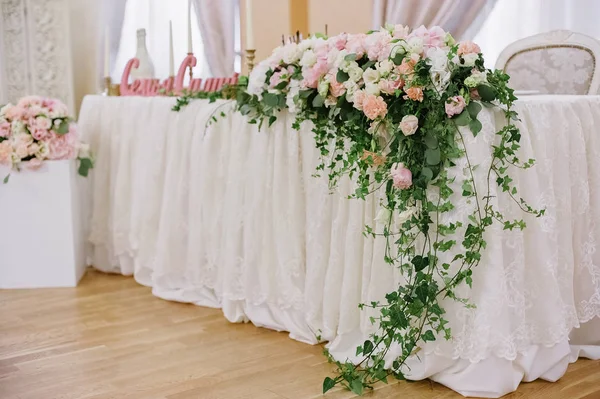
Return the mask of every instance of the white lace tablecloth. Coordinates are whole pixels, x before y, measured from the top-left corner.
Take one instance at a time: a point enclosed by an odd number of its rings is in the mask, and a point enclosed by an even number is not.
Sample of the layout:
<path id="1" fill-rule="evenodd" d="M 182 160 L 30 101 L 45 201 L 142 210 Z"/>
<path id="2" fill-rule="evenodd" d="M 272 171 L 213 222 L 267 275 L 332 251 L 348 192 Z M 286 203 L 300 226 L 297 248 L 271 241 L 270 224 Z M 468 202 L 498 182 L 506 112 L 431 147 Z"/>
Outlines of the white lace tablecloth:
<path id="1" fill-rule="evenodd" d="M 153 287 L 154 294 L 166 299 L 222 308 L 225 317 L 232 322 L 250 321 L 259 326 L 290 332 L 291 338 L 315 344 L 317 335 L 330 342 L 330 350 L 338 359 L 350 358 L 371 330 L 367 311 L 361 312 L 356 305 L 378 299 L 395 288 L 401 275 L 384 263 L 382 243 L 362 236 L 364 223 L 373 224 L 378 204 L 376 197 L 365 201 L 345 199 L 353 189 L 351 181 L 343 180 L 338 191 L 330 196 L 326 178 L 311 177 L 319 160 L 308 125 L 298 132 L 291 128 L 292 115 L 283 114 L 271 128 L 259 131 L 225 102 L 194 101 L 180 113 L 172 112 L 173 98 L 108 98 L 91 96 L 83 102 L 79 126 L 98 156 L 93 174 L 92 238 L 94 267 L 104 271 L 133 275 L 139 283 Z M 600 253 L 596 250 L 600 224 L 600 96 L 528 96 L 515 106 L 521 117 L 522 159 L 537 158 L 536 168 L 512 173 L 516 186 L 532 206 L 547 209 L 543 219 L 526 218 L 529 227 L 523 232 L 508 232 L 495 227 L 487 237 L 488 246 L 473 277 L 473 289 L 460 291 L 477 306 L 470 310 L 452 300 L 444 303 L 454 340 L 429 342 L 418 358 L 410 361 L 412 379 L 431 378 L 467 396 L 497 397 L 514 390 L 520 382 L 542 378 L 553 381 L 563 376 L 568 363 L 580 356 L 600 358 Z M 483 131 L 466 142 L 474 164 L 490 163 L 490 146 L 501 118 L 486 108 L 480 115 Z M 496 204 L 507 214 L 522 217 L 502 195 Z M 209 118 L 223 111 L 228 115 L 207 128 Z M 460 218 L 467 208 L 458 200 L 454 216 Z"/>

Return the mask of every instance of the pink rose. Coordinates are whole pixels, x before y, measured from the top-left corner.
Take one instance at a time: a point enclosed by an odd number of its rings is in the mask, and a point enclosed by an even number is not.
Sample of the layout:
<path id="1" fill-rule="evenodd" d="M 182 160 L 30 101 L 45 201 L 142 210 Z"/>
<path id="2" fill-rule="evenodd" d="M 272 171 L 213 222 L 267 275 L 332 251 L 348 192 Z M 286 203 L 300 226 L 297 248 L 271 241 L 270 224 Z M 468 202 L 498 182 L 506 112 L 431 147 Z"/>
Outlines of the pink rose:
<path id="1" fill-rule="evenodd" d="M 402 119 L 399 125 L 400 129 L 405 136 L 409 136 L 414 134 L 417 130 L 419 126 L 418 122 L 418 118 L 414 115 L 407 115 L 402 118 Z"/>
<path id="2" fill-rule="evenodd" d="M 269 87 L 272 88 L 276 87 L 277 85 L 283 81 L 282 77 L 284 74 L 284 72 L 283 71 L 274 72 L 270 79 L 269 83 Z"/>
<path id="3" fill-rule="evenodd" d="M 24 115 L 25 114 L 25 110 L 21 107 L 17 106 L 12 106 L 5 111 L 5 115 L 7 119 L 12 121 L 16 120 L 20 120 Z"/>
<path id="4" fill-rule="evenodd" d="M 62 136 L 56 135 L 48 141 L 49 150 L 49 154 L 48 158 L 55 160 L 71 159 L 76 157 L 77 153 L 78 143 L 77 137 L 75 131 L 70 129 L 68 133 Z"/>
<path id="5" fill-rule="evenodd" d="M 17 157 L 21 159 L 26 157 L 29 156 L 29 151 L 28 146 L 24 143 L 15 143 L 14 149 L 14 153 L 15 153 Z"/>
<path id="6" fill-rule="evenodd" d="M 380 91 L 384 93 L 389 95 L 393 95 L 397 89 L 400 89 L 403 85 L 404 81 L 400 79 L 396 80 L 383 79 L 378 82 Z"/>
<path id="7" fill-rule="evenodd" d="M 404 59 L 400 65 L 396 67 L 397 72 L 401 75 L 406 75 L 404 76 L 412 75 L 414 72 L 414 68 L 416 64 L 417 63 L 410 59 Z"/>
<path id="8" fill-rule="evenodd" d="M 34 139 L 39 141 L 43 141 L 49 139 L 52 135 L 49 130 L 41 129 L 34 129 L 31 133 Z"/>
<path id="9" fill-rule="evenodd" d="M 0 164 L 5 165 L 10 165 L 12 162 L 12 146 L 9 140 L 5 140 L 5 141 L 0 142 Z"/>
<path id="10" fill-rule="evenodd" d="M 10 136 L 11 132 L 11 127 L 10 123 L 5 121 L 5 122 L 0 123 L 0 137 L 4 137 L 6 138 Z"/>
<path id="11" fill-rule="evenodd" d="M 400 189 L 409 189 L 412 185 L 412 174 L 410 170 L 405 167 L 403 163 L 395 163 L 392 167 L 390 172 L 393 180 L 393 186 Z"/>
<path id="12" fill-rule="evenodd" d="M 329 73 L 328 78 L 330 85 L 330 90 L 331 94 L 335 97 L 339 97 L 343 95 L 346 91 L 346 90 L 345 86 L 341 83 L 338 82 L 336 76 L 332 75 L 334 74 L 330 74 Z"/>
<path id="13" fill-rule="evenodd" d="M 304 74 L 304 79 L 302 83 L 304 87 L 317 88 L 319 79 L 327 73 L 328 69 L 327 60 L 324 61 L 319 59 L 316 64 L 309 68 Z"/>
<path id="14" fill-rule="evenodd" d="M 52 123 L 51 119 L 44 117 L 38 117 L 34 119 L 33 129 L 49 130 L 52 127 Z"/>
<path id="15" fill-rule="evenodd" d="M 471 41 L 465 41 L 459 43 L 457 54 L 460 56 L 460 55 L 469 54 L 477 54 L 481 53 L 481 50 L 479 46 Z"/>
<path id="16" fill-rule="evenodd" d="M 25 108 L 36 106 L 41 107 L 44 101 L 45 100 L 41 97 L 37 96 L 28 96 L 21 98 L 17 104 L 18 107 Z"/>
<path id="17" fill-rule="evenodd" d="M 372 120 L 376 119 L 381 117 L 382 118 L 387 115 L 387 105 L 384 99 L 380 96 L 376 96 L 372 94 L 368 94 L 362 104 L 363 111 L 367 117 Z"/>
<path id="18" fill-rule="evenodd" d="M 354 107 L 359 110 L 363 111 L 363 105 L 368 95 L 364 90 L 357 90 L 354 95 Z"/>
<path id="19" fill-rule="evenodd" d="M 24 163 L 24 167 L 29 170 L 37 170 L 41 167 L 43 162 L 39 159 L 38 158 L 34 158 Z"/>
<path id="20" fill-rule="evenodd" d="M 343 33 L 336 36 L 332 37 L 328 39 L 328 45 L 330 49 L 335 48 L 339 50 L 346 48 L 347 38 L 347 33 Z"/>
<path id="21" fill-rule="evenodd" d="M 441 47 L 444 45 L 444 41 L 446 33 L 441 27 L 437 26 L 427 29 L 422 25 L 413 31 L 408 37 L 419 37 L 423 39 L 423 43 L 425 47 Z"/>
<path id="22" fill-rule="evenodd" d="M 422 88 L 414 86 L 407 89 L 405 89 L 406 95 L 403 97 L 406 99 L 410 99 L 414 101 L 417 101 L 422 102 L 424 97 Z"/>
<path id="23" fill-rule="evenodd" d="M 33 156 L 31 155 L 35 155 L 40 149 L 40 146 L 36 143 L 34 143 L 30 145 L 28 149 L 28 155 Z"/>
<path id="24" fill-rule="evenodd" d="M 479 94 L 477 89 L 476 88 L 472 88 L 470 91 L 470 95 L 471 99 L 476 100 L 480 100 L 481 98 Z"/>
<path id="25" fill-rule="evenodd" d="M 459 95 L 459 96 L 450 97 L 445 104 L 445 111 L 448 117 L 451 117 L 462 113 L 466 105 L 465 101 L 463 97 Z"/>

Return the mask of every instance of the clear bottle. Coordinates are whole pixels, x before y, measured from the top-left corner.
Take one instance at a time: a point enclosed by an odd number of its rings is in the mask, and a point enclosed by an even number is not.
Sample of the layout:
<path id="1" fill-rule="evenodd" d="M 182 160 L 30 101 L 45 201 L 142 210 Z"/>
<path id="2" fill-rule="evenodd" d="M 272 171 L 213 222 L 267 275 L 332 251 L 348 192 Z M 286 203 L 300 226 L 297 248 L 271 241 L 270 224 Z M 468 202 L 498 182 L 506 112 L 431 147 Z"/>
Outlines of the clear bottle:
<path id="1" fill-rule="evenodd" d="M 145 29 L 137 29 L 137 48 L 135 58 L 139 59 L 139 67 L 136 69 L 132 69 L 131 76 L 135 79 L 150 79 L 154 78 L 155 70 L 149 53 L 147 49 L 146 42 L 146 33 Z"/>

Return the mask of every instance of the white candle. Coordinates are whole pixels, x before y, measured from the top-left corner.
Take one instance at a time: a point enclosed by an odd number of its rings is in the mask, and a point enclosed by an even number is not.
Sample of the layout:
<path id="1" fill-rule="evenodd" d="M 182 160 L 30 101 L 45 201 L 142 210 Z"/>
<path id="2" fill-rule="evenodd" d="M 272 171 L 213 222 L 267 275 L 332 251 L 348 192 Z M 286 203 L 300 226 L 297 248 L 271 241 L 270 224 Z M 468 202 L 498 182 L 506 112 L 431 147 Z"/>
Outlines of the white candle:
<path id="1" fill-rule="evenodd" d="M 105 44 L 104 65 L 104 77 L 109 77 L 110 75 L 110 51 L 109 34 L 109 30 L 107 26 L 105 29 Z"/>
<path id="2" fill-rule="evenodd" d="M 173 77 L 174 75 L 174 55 L 173 40 L 172 25 L 172 21 L 169 21 L 169 77 Z"/>
<path id="3" fill-rule="evenodd" d="M 188 53 L 191 54 L 193 53 L 192 36 L 192 27 L 191 10 L 192 4 L 191 0 L 188 0 Z"/>
<path id="4" fill-rule="evenodd" d="M 246 49 L 254 49 L 253 25 L 253 4 L 252 0 L 246 0 L 246 6 L 245 10 L 246 14 Z"/>

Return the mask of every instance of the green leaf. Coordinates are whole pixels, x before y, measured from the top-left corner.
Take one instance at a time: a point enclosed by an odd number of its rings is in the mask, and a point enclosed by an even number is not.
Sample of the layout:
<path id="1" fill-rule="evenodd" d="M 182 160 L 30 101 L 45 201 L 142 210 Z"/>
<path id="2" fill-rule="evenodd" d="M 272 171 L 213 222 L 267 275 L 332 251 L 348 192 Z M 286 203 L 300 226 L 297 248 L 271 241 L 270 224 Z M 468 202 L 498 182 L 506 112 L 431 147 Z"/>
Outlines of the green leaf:
<path id="1" fill-rule="evenodd" d="M 363 345 L 363 353 L 366 354 L 370 353 L 373 349 L 374 347 L 373 342 L 369 341 L 371 340 L 366 340 Z"/>
<path id="2" fill-rule="evenodd" d="M 277 94 L 271 93 L 265 93 L 263 96 L 263 101 L 267 106 L 272 107 L 276 107 L 279 103 L 279 97 Z"/>
<path id="3" fill-rule="evenodd" d="M 285 88 L 286 86 L 287 88 L 288 82 L 286 81 L 281 81 L 283 82 L 278 83 L 274 88 L 278 90 L 281 90 Z"/>
<path id="4" fill-rule="evenodd" d="M 429 148 L 431 149 L 439 147 L 438 146 L 438 140 L 436 136 L 432 133 L 431 132 L 427 132 L 424 138 L 425 145 Z"/>
<path id="5" fill-rule="evenodd" d="M 434 334 L 431 330 L 427 330 L 422 336 L 422 339 L 425 341 L 435 341 L 436 339 Z"/>
<path id="6" fill-rule="evenodd" d="M 369 68 L 374 65 L 375 65 L 375 61 L 369 61 L 365 63 L 362 67 L 363 71 Z"/>
<path id="7" fill-rule="evenodd" d="M 404 54 L 403 54 L 399 52 L 392 58 L 392 62 L 396 65 L 400 65 L 402 62 L 404 58 Z"/>
<path id="8" fill-rule="evenodd" d="M 276 121 L 277 117 L 273 115 L 269 117 L 268 125 L 269 127 Z"/>
<path id="9" fill-rule="evenodd" d="M 469 127 L 472 132 L 474 135 L 475 137 L 481 131 L 482 127 L 482 125 L 480 121 L 476 119 L 474 119 L 469 122 Z"/>
<path id="10" fill-rule="evenodd" d="M 432 180 L 433 178 L 433 173 L 432 169 L 428 168 L 429 167 L 425 167 L 421 169 L 421 177 L 422 175 L 426 182 L 426 183 Z"/>
<path id="11" fill-rule="evenodd" d="M 472 101 L 467 105 L 467 110 L 472 119 L 476 119 L 478 115 L 482 108 L 482 104 Z"/>
<path id="12" fill-rule="evenodd" d="M 336 78 L 337 82 L 342 83 L 343 83 L 349 79 L 349 74 L 340 69 L 338 72 L 337 71 Z"/>
<path id="13" fill-rule="evenodd" d="M 324 394 L 334 387 L 336 384 L 335 380 L 329 377 L 326 377 L 323 382 L 323 394 Z"/>
<path id="14" fill-rule="evenodd" d="M 307 99 L 313 92 L 313 90 L 311 89 L 304 89 L 306 90 L 301 90 L 299 93 L 299 97 L 305 99 Z"/>
<path id="15" fill-rule="evenodd" d="M 313 100 L 312 102 L 312 106 L 316 108 L 322 107 L 324 103 L 325 98 L 318 94 Z"/>
<path id="16" fill-rule="evenodd" d="M 416 255 L 411 261 L 414 267 L 417 272 L 422 270 L 426 268 L 429 264 L 429 258 L 427 257 L 423 257 L 420 255 Z"/>
<path id="17" fill-rule="evenodd" d="M 485 101 L 489 102 L 493 101 L 496 97 L 496 93 L 495 89 L 490 86 L 486 85 L 481 85 L 477 87 L 477 90 L 482 100 Z"/>
<path id="18" fill-rule="evenodd" d="M 67 120 L 62 120 L 57 129 L 55 130 L 57 134 L 63 135 L 68 133 L 69 129 L 69 124 Z"/>
<path id="19" fill-rule="evenodd" d="M 357 55 L 356 53 L 353 53 L 346 55 L 344 58 L 345 61 L 355 61 L 357 59 Z"/>
<path id="20" fill-rule="evenodd" d="M 93 163 L 91 159 L 87 158 L 79 158 L 80 163 L 79 166 L 78 170 L 78 174 L 84 177 L 87 177 L 89 173 L 89 170 L 93 168 Z"/>
<path id="21" fill-rule="evenodd" d="M 364 390 L 364 386 L 361 380 L 359 379 L 355 379 L 351 381 L 350 387 L 352 392 L 360 396 L 361 395 L 363 394 Z"/>
<path id="22" fill-rule="evenodd" d="M 468 125 L 468 124 L 471 119 L 469 114 L 467 110 L 463 110 L 463 112 L 459 115 L 453 118 L 453 119 L 457 126 L 464 126 Z"/>
<path id="23" fill-rule="evenodd" d="M 428 165 L 437 165 L 440 163 L 441 159 L 441 153 L 439 148 L 428 148 L 425 152 L 426 161 Z"/>
<path id="24" fill-rule="evenodd" d="M 9 172 L 8 176 L 7 174 L 3 180 L 3 184 L 7 184 L 9 182 L 10 174 Z"/>

